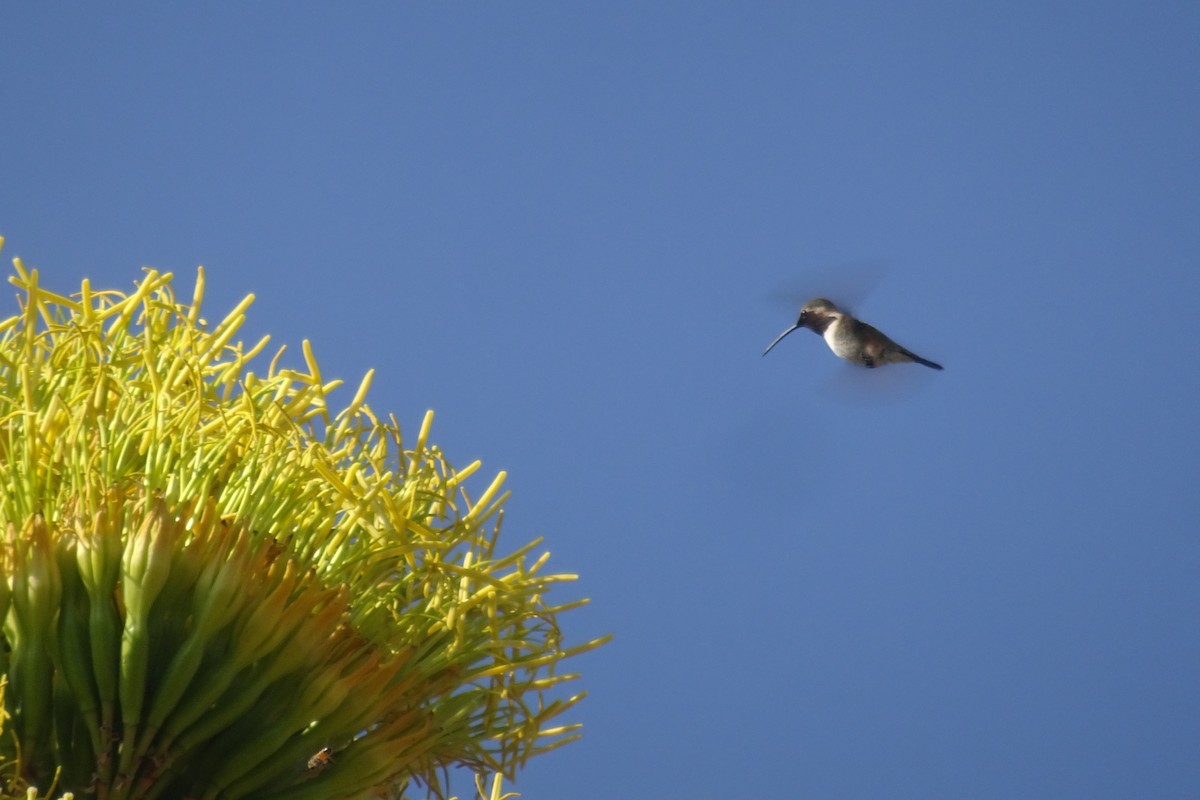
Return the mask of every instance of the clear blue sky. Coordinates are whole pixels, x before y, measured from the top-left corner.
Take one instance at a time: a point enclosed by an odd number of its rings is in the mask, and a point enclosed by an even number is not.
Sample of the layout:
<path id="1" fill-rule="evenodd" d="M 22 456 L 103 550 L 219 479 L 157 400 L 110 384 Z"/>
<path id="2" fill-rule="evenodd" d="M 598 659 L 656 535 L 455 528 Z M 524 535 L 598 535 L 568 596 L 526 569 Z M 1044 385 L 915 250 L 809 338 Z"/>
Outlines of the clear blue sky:
<path id="1" fill-rule="evenodd" d="M 577 572 L 593 606 L 573 616 L 572 642 L 615 631 L 615 643 L 576 662 L 592 695 L 578 710 L 586 740 L 531 764 L 515 785 L 527 800 L 624 798 L 1192 798 L 1200 796 L 1200 479 L 1196 318 L 1200 279 L 1200 6 L 1190 2 L 505 3 L 284 3 L 59 7 L 8 4 L 0 14 L 0 235 L 52 287 L 131 286 L 143 264 L 177 272 L 187 288 L 199 263 L 208 270 L 212 310 L 258 293 L 247 333 L 294 345 L 309 337 L 328 377 L 379 371 L 370 401 L 414 431 L 427 407 L 437 412 L 434 434 L 455 462 L 510 472 L 509 543 L 544 535 L 558 570 Z M 889 264 L 860 314 L 946 371 L 907 366 L 857 375 L 854 391 L 829 390 L 846 375 L 819 339 L 803 330 L 760 358 L 807 294 L 836 294 L 830 266 L 865 259 Z"/>

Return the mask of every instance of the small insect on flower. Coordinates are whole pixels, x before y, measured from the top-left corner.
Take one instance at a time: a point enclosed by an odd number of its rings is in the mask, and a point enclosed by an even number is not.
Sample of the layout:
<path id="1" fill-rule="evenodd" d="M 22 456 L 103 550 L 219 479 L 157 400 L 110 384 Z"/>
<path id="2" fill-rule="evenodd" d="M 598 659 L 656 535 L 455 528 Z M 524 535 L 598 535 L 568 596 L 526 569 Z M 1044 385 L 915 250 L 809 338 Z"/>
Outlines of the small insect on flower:
<path id="1" fill-rule="evenodd" d="M 326 746 L 309 758 L 307 762 L 307 767 L 310 773 L 314 776 L 321 773 L 331 765 L 334 760 L 331 748 Z"/>

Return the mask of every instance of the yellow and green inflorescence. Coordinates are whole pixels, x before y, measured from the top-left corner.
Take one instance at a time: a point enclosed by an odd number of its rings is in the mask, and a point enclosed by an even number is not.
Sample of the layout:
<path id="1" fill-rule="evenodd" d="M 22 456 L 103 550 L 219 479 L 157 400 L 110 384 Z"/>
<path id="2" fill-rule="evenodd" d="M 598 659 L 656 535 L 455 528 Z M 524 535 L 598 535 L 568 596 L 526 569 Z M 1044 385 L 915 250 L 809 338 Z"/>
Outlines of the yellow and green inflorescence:
<path id="1" fill-rule="evenodd" d="M 432 414 L 407 446 L 393 417 L 381 421 L 365 402 L 370 372 L 347 407 L 335 413 L 326 400 L 340 382 L 323 378 L 306 342 L 303 369 L 284 368 L 277 354 L 261 375 L 250 368 L 268 341 L 246 346 L 235 339 L 251 296 L 214 326 L 202 319 L 203 270 L 189 304 L 176 300 L 170 274 L 147 271 L 131 294 L 93 290 L 86 280 L 71 298 L 48 292 L 18 258 L 12 282 L 19 288 L 20 314 L 0 323 L 0 673 L 6 679 L 0 716 L 0 796 L 24 796 L 28 787 L 74 792 L 75 797 L 216 800 L 386 797 L 413 781 L 437 788 L 444 770 L 457 765 L 510 774 L 532 756 L 575 739 L 577 726 L 556 719 L 583 696 L 562 691 L 560 662 L 605 640 L 564 647 L 558 616 L 585 601 L 551 602 L 550 588 L 575 576 L 547 573 L 538 540 L 503 555 L 497 547 L 504 500 L 503 472 L 476 496 L 463 484 L 479 463 L 455 471 L 427 438 Z"/>

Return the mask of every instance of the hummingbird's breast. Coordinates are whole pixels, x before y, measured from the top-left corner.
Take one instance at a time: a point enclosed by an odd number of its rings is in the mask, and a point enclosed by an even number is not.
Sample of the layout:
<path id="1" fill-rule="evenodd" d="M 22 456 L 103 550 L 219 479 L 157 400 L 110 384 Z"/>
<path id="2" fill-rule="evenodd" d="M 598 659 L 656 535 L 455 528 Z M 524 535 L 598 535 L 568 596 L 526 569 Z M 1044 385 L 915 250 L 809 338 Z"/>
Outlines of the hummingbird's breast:
<path id="1" fill-rule="evenodd" d="M 823 337 L 830 349 L 839 357 L 857 363 L 862 363 L 862 345 L 854 331 L 854 327 L 850 318 L 843 314 L 839 314 L 828 326 L 823 333 Z"/>

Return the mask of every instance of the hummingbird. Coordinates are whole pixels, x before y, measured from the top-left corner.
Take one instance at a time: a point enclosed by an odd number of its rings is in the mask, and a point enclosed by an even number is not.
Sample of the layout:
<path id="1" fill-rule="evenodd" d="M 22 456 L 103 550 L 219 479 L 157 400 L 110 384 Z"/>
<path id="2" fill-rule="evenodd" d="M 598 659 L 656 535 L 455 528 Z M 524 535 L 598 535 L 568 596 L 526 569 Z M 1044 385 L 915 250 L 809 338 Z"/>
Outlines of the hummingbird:
<path id="1" fill-rule="evenodd" d="M 778 336 L 764 351 L 763 356 L 786 336 L 797 329 L 807 327 L 822 336 L 834 354 L 848 361 L 870 368 L 892 363 L 915 362 L 933 369 L 943 370 L 941 365 L 918 356 L 900 345 L 872 326 L 839 309 L 835 304 L 824 298 L 818 298 L 808 302 L 801 308 L 797 322 Z"/>

